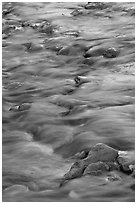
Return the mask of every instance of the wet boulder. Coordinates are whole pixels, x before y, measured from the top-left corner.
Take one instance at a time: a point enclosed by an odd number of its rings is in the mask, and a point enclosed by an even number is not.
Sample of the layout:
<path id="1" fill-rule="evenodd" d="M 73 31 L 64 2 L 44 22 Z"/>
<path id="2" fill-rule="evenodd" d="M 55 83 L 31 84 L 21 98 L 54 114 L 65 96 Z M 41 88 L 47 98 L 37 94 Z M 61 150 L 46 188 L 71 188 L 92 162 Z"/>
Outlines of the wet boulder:
<path id="1" fill-rule="evenodd" d="M 70 169 L 69 172 L 66 173 L 63 178 L 60 184 L 60 188 L 63 184 L 64 185 L 65 182 L 72 179 L 77 178 L 82 176 L 84 171 L 86 167 L 83 162 L 84 161 L 78 161 L 74 163 Z"/>
<path id="2" fill-rule="evenodd" d="M 83 160 L 86 162 L 84 163 L 91 164 L 89 163 L 94 163 L 99 161 L 106 162 L 111 162 L 116 160 L 118 156 L 118 151 L 109 146 L 106 145 L 102 143 L 99 143 L 97 144 L 91 148 L 90 152 L 89 153 L 87 158 Z"/>

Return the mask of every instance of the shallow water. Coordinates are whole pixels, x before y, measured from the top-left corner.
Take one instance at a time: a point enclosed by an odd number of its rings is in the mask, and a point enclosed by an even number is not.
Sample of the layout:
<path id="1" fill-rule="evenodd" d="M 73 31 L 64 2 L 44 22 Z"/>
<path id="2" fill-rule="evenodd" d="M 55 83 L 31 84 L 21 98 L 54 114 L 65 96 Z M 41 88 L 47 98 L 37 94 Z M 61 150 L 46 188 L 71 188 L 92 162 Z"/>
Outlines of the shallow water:
<path id="1" fill-rule="evenodd" d="M 134 114 L 135 110 L 134 105 L 134 97 L 135 79 L 134 75 L 135 67 L 135 22 L 134 18 L 135 12 L 134 3 L 115 3 L 93 4 L 91 8 L 86 2 L 75 3 L 29 3 L 18 2 L 14 3 L 3 3 L 3 32 L 2 49 L 3 67 L 2 71 L 3 83 L 3 201 L 18 202 L 60 201 L 119 202 L 134 201 L 134 178 L 126 175 L 120 172 L 111 172 L 120 179 L 112 180 L 107 179 L 110 175 L 94 176 L 87 176 L 71 180 L 63 187 L 59 188 L 60 180 L 63 176 L 70 168 L 73 162 L 72 158 L 76 153 L 92 146 L 98 143 L 104 143 L 120 151 L 125 151 L 134 159 L 134 143 L 135 135 Z M 118 51 L 116 57 L 107 57 L 101 54 L 101 49 L 114 48 Z M 87 52 L 91 48 L 95 49 L 91 56 L 87 56 Z"/>

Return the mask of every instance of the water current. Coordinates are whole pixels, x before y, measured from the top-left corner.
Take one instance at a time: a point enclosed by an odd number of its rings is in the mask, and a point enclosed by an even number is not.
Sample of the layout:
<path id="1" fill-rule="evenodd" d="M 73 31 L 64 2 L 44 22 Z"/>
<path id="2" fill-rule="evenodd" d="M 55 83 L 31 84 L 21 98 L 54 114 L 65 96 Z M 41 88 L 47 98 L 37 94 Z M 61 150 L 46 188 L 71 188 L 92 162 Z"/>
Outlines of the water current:
<path id="1" fill-rule="evenodd" d="M 96 176 L 85 176 L 71 180 L 65 185 L 59 189 L 59 183 L 64 174 L 69 170 L 73 162 L 73 156 L 79 152 L 92 146 L 98 143 L 103 143 L 112 147 L 120 151 L 124 151 L 134 159 L 135 142 L 134 107 L 135 92 L 134 76 L 135 68 L 135 7 L 134 3 L 103 2 L 99 3 L 81 2 L 53 2 L 55 3 L 47 2 L 23 2 L 5 3 L 2 6 L 2 61 L 2 70 L 3 132 L 3 201 L 10 202 L 45 202 L 49 201 L 56 202 L 68 201 L 99 202 L 125 202 L 134 201 L 135 192 L 134 177 L 126 175 L 121 172 L 114 172 L 120 178 L 115 180 L 107 179 L 108 175 Z"/>

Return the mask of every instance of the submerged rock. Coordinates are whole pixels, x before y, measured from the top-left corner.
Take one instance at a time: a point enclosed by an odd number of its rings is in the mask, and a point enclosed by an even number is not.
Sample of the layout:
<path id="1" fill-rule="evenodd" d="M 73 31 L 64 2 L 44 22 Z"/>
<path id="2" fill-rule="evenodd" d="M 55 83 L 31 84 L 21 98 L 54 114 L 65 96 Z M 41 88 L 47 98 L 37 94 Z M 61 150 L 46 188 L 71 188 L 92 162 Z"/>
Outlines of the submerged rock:
<path id="1" fill-rule="evenodd" d="M 102 56 L 106 58 L 114 58 L 118 56 L 120 52 L 119 49 L 113 47 L 107 48 L 99 48 L 93 47 L 89 49 L 84 55 L 85 58 L 95 57 Z"/>
<path id="2" fill-rule="evenodd" d="M 35 52 L 43 50 L 44 46 L 40 44 L 35 44 L 30 42 L 28 43 L 21 44 L 26 48 L 26 51 L 31 52 Z"/>
<path id="3" fill-rule="evenodd" d="M 65 46 L 59 50 L 58 55 L 75 56 L 81 54 L 83 51 L 84 53 L 85 47 L 85 46 L 81 44 L 72 44 L 74 45 L 66 46 Z"/>
<path id="4" fill-rule="evenodd" d="M 29 103 L 24 103 L 22 104 L 13 106 L 8 110 L 11 111 L 15 112 L 28 110 L 31 106 L 31 104 Z"/>

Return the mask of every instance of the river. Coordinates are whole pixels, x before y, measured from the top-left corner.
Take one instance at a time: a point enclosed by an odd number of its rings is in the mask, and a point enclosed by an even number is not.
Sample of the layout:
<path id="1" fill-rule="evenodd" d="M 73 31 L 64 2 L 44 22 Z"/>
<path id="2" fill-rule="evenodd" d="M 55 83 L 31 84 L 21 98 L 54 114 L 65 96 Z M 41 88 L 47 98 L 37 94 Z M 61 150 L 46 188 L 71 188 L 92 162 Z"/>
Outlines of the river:
<path id="1" fill-rule="evenodd" d="M 135 105 L 134 107 L 135 98 L 135 4 L 130 2 L 103 2 L 99 3 L 75 2 L 52 2 L 23 2 L 2 3 L 2 9 L 3 13 L 2 22 L 2 86 L 3 150 L 3 201 L 8 202 L 45 202 L 49 201 L 56 202 L 134 202 L 135 196 L 134 178 L 118 172 L 120 179 L 112 181 L 107 180 L 105 176 L 87 176 L 71 180 L 59 189 L 59 183 L 64 174 L 69 170 L 73 162 L 72 159 L 75 154 L 98 143 L 103 143 L 112 147 L 120 151 L 126 152 L 133 157 L 135 152 Z"/>

